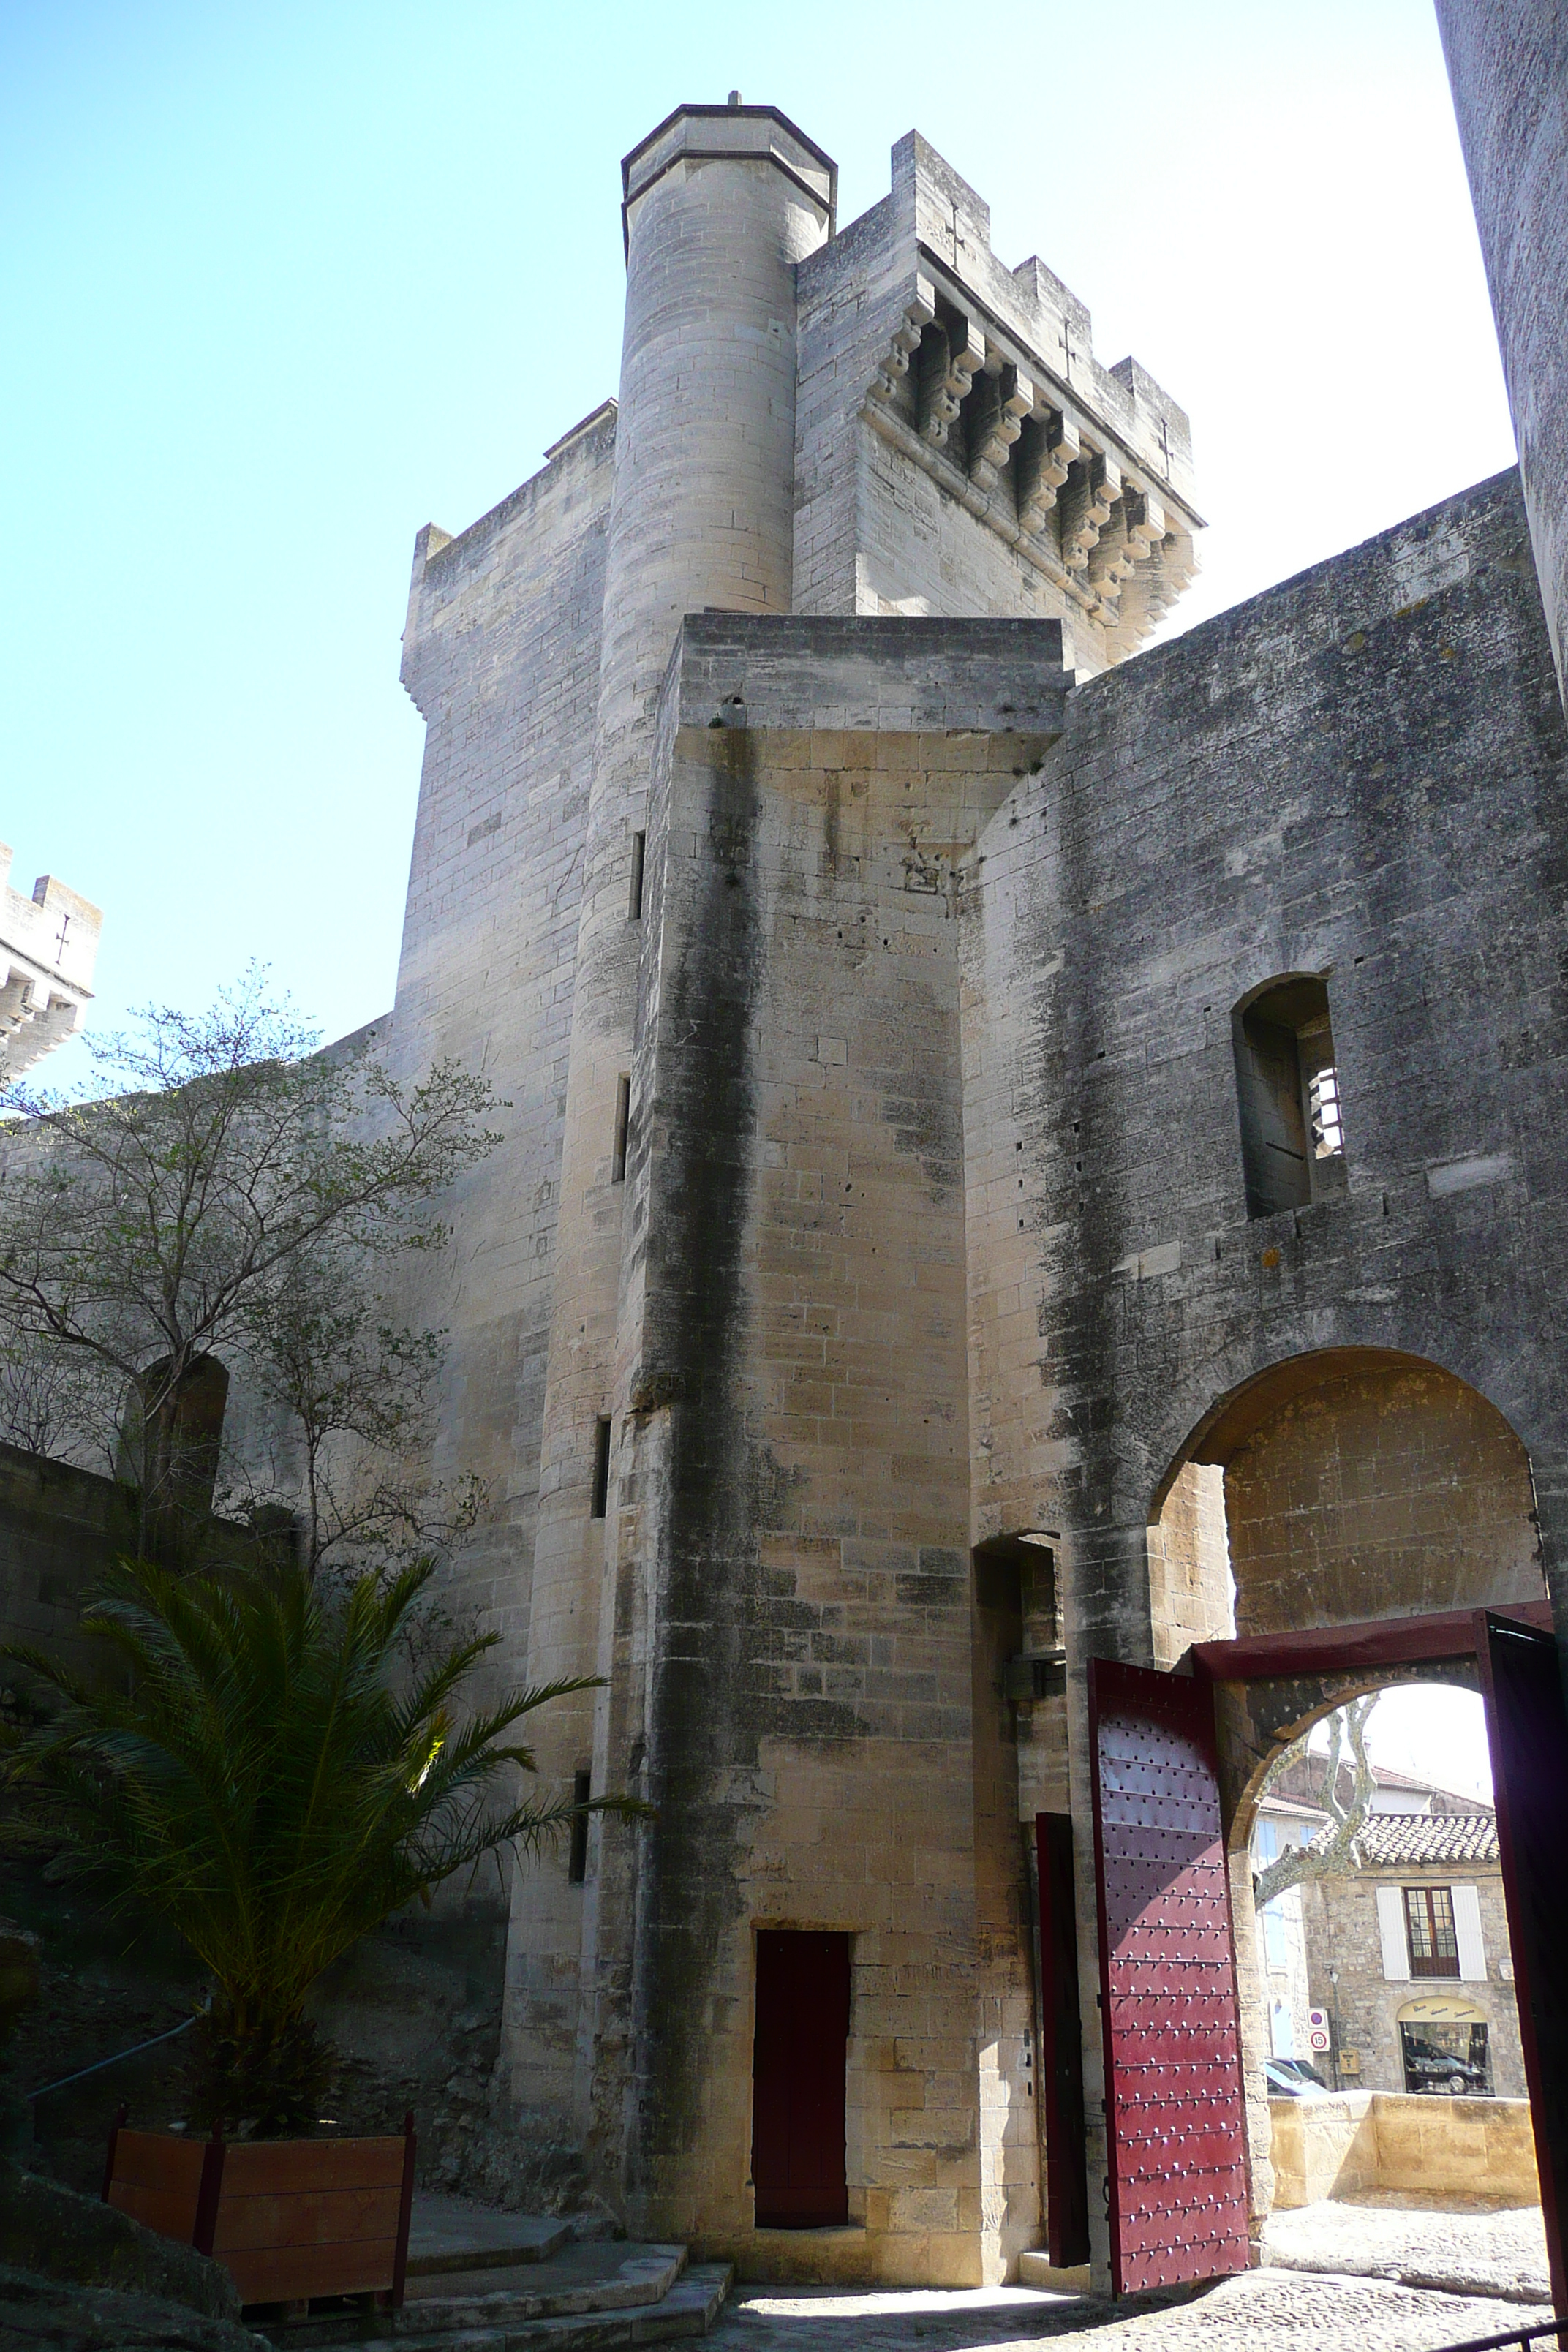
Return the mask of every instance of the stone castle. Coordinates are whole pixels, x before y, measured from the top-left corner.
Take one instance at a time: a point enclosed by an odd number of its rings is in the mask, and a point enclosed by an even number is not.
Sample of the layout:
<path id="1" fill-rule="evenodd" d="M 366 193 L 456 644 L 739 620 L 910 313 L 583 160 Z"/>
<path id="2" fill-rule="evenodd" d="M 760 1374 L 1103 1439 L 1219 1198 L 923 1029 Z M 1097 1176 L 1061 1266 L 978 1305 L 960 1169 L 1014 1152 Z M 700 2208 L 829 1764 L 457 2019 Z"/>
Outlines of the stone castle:
<path id="1" fill-rule="evenodd" d="M 1541 1641 L 1568 1544 L 1563 1055 L 1568 743 L 1518 478 L 1500 476 L 1174 641 L 1138 653 L 1191 578 L 1201 522 L 1186 416 L 1136 361 L 1098 362 L 1085 309 L 1040 262 L 997 259 L 983 200 L 917 135 L 894 149 L 890 195 L 841 230 L 833 163 L 776 110 L 734 101 L 674 111 L 623 164 L 627 286 L 621 386 L 489 515 L 417 539 L 402 673 L 428 728 L 396 1004 L 375 1042 L 409 1068 L 443 1051 L 487 1071 L 508 1103 L 506 1143 L 462 1187 L 437 1313 L 452 1338 L 438 1470 L 487 1478 L 494 1507 L 455 1573 L 530 1681 L 598 1674 L 604 1686 L 550 1712 L 540 1764 L 554 1790 L 643 1795 L 656 1821 L 602 1823 L 518 1882 L 508 1946 L 504 2061 L 521 2136 L 580 2149 L 599 2195 L 639 2231 L 734 2255 L 749 2274 L 967 2284 L 1008 2276 L 1026 2248 L 1130 2286 L 1236 2268 L 1268 2196 L 1259 2017 L 1227 1954 L 1258 1780 L 1279 1742 L 1370 1675 L 1492 1674 L 1477 1608 Z"/>

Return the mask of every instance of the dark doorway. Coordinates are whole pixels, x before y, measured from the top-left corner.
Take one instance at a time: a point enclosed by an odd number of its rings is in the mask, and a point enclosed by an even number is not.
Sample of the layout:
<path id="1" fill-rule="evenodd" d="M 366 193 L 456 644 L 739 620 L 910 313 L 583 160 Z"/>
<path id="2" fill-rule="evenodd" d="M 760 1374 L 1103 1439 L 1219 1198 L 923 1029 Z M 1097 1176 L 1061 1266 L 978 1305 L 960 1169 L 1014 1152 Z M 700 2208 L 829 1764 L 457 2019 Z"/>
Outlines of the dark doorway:
<path id="1" fill-rule="evenodd" d="M 1089 2262 L 1082 2052 L 1071 1817 L 1044 1812 L 1037 1816 L 1042 2037 L 1040 2079 L 1046 2136 L 1047 2251 L 1051 2266 L 1068 2269 Z"/>
<path id="2" fill-rule="evenodd" d="M 846 2156 L 846 2060 L 850 2009 L 850 1937 L 844 1933 L 762 1929 L 757 1936 L 752 2163 L 756 2226 L 801 2229 L 847 2224 L 848 2219 Z"/>

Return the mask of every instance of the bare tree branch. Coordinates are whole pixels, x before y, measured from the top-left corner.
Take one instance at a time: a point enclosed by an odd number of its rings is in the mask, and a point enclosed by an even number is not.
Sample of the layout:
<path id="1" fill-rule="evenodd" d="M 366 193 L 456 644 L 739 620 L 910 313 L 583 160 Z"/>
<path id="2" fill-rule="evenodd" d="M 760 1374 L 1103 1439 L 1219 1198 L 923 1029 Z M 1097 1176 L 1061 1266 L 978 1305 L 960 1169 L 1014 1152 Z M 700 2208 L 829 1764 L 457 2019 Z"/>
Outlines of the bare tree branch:
<path id="1" fill-rule="evenodd" d="M 1376 1786 L 1365 1743 L 1365 1726 L 1380 1694 L 1373 1693 L 1353 1700 L 1329 1717 L 1329 1745 L 1320 1801 L 1331 1822 L 1306 1845 L 1289 1848 L 1254 1877 L 1254 1905 L 1259 1910 L 1292 1885 L 1326 1877 L 1357 1867 L 1361 1859 L 1359 1841 Z M 1276 1769 L 1309 1753 L 1310 1733 L 1290 1746 Z M 1342 1783 L 1347 1766 L 1347 1749 L 1352 1783 L 1347 1795 L 1342 1793 Z"/>
<path id="2" fill-rule="evenodd" d="M 89 1099 L 11 1094 L 0 1139 L 0 1424 L 23 1443 L 79 1441 L 81 1396 L 115 1426 L 97 1433 L 138 1495 L 144 1549 L 195 1457 L 180 1434 L 181 1402 L 206 1357 L 249 1365 L 269 1402 L 294 1419 L 302 1442 L 311 1562 L 324 1550 L 321 1490 L 331 1455 L 368 1450 L 396 1458 L 418 1437 L 426 1387 L 440 1360 L 439 1335 L 401 1329 L 377 1297 L 376 1270 L 403 1252 L 442 1248 L 447 1231 L 435 1213 L 440 1193 L 500 1139 L 483 1123 L 499 1106 L 488 1083 L 445 1061 L 408 1086 L 368 1055 L 311 1051 L 317 1041 L 287 1003 L 272 1003 L 255 967 L 204 1015 L 148 1007 L 135 1033 L 90 1044 L 101 1092 Z M 407 1485 L 401 1464 L 369 1483 Z"/>

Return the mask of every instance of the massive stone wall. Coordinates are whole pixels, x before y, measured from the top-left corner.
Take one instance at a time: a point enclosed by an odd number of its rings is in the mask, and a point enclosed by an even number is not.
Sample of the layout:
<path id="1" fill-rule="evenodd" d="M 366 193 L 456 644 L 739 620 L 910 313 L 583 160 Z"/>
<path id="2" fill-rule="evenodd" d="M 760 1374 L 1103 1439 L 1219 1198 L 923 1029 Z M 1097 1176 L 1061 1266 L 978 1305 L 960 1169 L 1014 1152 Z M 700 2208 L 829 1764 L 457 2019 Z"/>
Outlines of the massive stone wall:
<path id="1" fill-rule="evenodd" d="M 415 1073 L 443 1054 L 489 1077 L 503 1103 L 503 1145 L 460 1183 L 446 1211 L 455 1239 L 430 1266 L 428 1293 L 415 1303 L 450 1335 L 437 1471 L 446 1477 L 477 1475 L 489 1483 L 486 1519 L 462 1559 L 462 1600 L 507 1636 L 507 1666 L 525 1664 L 546 1339 L 555 1267 L 563 1129 L 598 669 L 605 532 L 614 467 L 615 407 L 606 404 L 557 446 L 544 469 L 455 541 L 431 528 L 419 537 L 404 647 L 403 679 L 428 724 L 395 1010 L 370 1036 L 394 1065 Z"/>
<path id="2" fill-rule="evenodd" d="M 634 1867 L 625 1830 L 605 1834 L 600 1920 L 636 1922 L 637 1945 L 620 1958 L 612 2039 L 626 2050 L 633 2099 L 605 2098 L 605 2126 L 632 2113 L 626 2182 L 646 2223 L 742 2252 L 749 2267 L 968 2282 L 999 2273 L 1037 2227 L 1036 2144 L 1012 1728 L 994 1660 L 1017 1636 L 985 1623 L 970 1582 L 957 866 L 975 832 L 1058 723 L 1063 680 L 1056 626 L 973 623 L 955 646 L 939 623 L 731 620 L 688 620 L 649 817 L 658 892 L 645 950 L 618 1396 L 616 1687 L 603 1733 L 605 1772 L 631 1769 L 661 1811 Z M 855 1937 L 848 2088 L 852 2218 L 866 2232 L 819 2245 L 752 2232 L 748 2186 L 753 1928 L 835 1927 Z M 1026 647 L 1039 666 L 1010 731 L 999 704 Z"/>
<path id="3" fill-rule="evenodd" d="M 999 2153 L 987 2207 L 985 2066 L 995 2070 L 1005 2152 L 1026 2085 L 1026 1958 L 1016 1922 L 982 1916 L 1024 1874 L 996 1843 L 999 1785 L 1023 1811 L 1084 1780 L 1081 1664 L 1092 1653 L 1173 1664 L 1191 1640 L 1229 1630 L 1219 1407 L 1282 1358 L 1363 1348 L 1444 1366 L 1443 1394 L 1488 1396 L 1532 1449 L 1553 1559 L 1563 1179 L 1542 1091 L 1557 1053 L 1564 908 L 1556 853 L 1565 748 L 1515 480 L 1502 477 L 1126 669 L 1062 691 L 1060 641 L 1048 623 L 689 621 L 670 678 L 648 830 L 656 887 L 642 951 L 616 1400 L 615 1612 L 595 1770 L 627 1769 L 661 1807 L 658 1829 L 601 1843 L 600 1930 L 601 2152 L 621 2141 L 633 2210 L 765 2267 L 779 2257 L 749 2231 L 745 2179 L 752 1927 L 841 1925 L 857 1936 L 850 2174 L 868 2235 L 856 2259 L 889 2275 L 960 2276 L 1005 2261 L 1033 2186 Z M 1287 972 L 1326 974 L 1345 1110 L 1346 1181 L 1302 1209 L 1247 1217 L 1231 1009 L 1260 983 Z M 1052 1547 L 1072 1666 L 1068 1696 L 1031 1706 L 1020 1758 L 987 1721 L 1008 1634 L 989 1623 L 965 1552 L 1027 1532 Z M 1417 1608 L 1542 1590 L 1515 1443 L 1498 1470 L 1507 1543 L 1470 1575 L 1425 1520 L 1396 1605 Z M 1291 1598 L 1291 1622 L 1378 1613 L 1373 1558 Z M 1413 1508 L 1409 1447 L 1394 1415 L 1366 1471 L 1394 1517 Z M 920 1785 L 922 1859 L 913 1870 L 898 1809 Z M 1256 1528 L 1238 1454 L 1236 1527 L 1243 1556 Z M 612 1963 L 606 1920 L 635 1923 Z"/>
<path id="4" fill-rule="evenodd" d="M 1563 1558 L 1560 1286 L 1564 1186 L 1554 1073 L 1562 1052 L 1563 738 L 1515 477 L 1503 476 L 1072 694 L 1063 737 L 997 814 L 979 844 L 974 906 L 988 1020 L 986 1102 L 1019 1163 L 1015 1213 L 1029 1248 L 1008 1238 L 1003 1272 L 1037 1337 L 982 1366 L 991 1442 L 985 1492 L 1003 1489 L 1013 1525 L 1062 1527 L 1076 1635 L 1085 1650 L 1150 1655 L 1146 1527 L 1170 1474 L 1227 1394 L 1283 1358 L 1336 1346 L 1376 1347 L 1437 1362 L 1490 1399 L 1531 1450 L 1549 1565 Z M 1348 1188 L 1301 1208 L 1247 1217 L 1230 1011 L 1256 985 L 1286 972 L 1325 973 L 1344 1103 Z"/>
<path id="5" fill-rule="evenodd" d="M 1561 688 L 1568 698 L 1568 357 L 1563 323 L 1568 316 L 1568 12 L 1559 0 L 1436 0 L 1438 15 L 1499 332 L 1535 556 Z"/>
<path id="6" fill-rule="evenodd" d="M 1541 1526 L 1539 1567 L 1517 1463 L 1497 1555 L 1426 1524 L 1395 1605 L 1414 1609 L 1539 1590 L 1543 1566 L 1563 1605 L 1564 1435 L 1558 1363 L 1564 1234 L 1561 1092 L 1565 740 L 1515 478 L 1489 482 L 1068 696 L 1063 735 L 992 818 L 963 876 L 975 1533 L 1049 1530 L 1061 1576 L 1070 1670 L 1065 1727 L 1036 1706 L 1026 1782 L 1066 1781 L 1050 1751 L 1068 1735 L 1074 1789 L 1088 1786 L 1083 1663 L 1092 1654 L 1172 1664 L 1221 1599 L 1224 1551 L 1209 1531 L 1205 1573 L 1171 1576 L 1168 1534 L 1183 1521 L 1192 1566 L 1205 1516 L 1179 1500 L 1184 1464 L 1223 1460 L 1221 1408 L 1275 1364 L 1339 1348 L 1383 1349 L 1440 1366 L 1495 1406 L 1530 1453 Z M 1325 974 L 1343 1097 L 1347 1184 L 1307 1206 L 1247 1216 L 1231 1009 L 1261 982 L 1288 972 Z M 1295 1623 L 1378 1615 L 1384 1596 L 1373 1559 L 1293 1595 Z M 1102 2161 L 1100 2051 L 1085 2042 L 1091 2170 Z M 1375 1445 L 1362 1464 L 1363 1502 L 1388 1507 Z M 1080 1954 L 1086 1982 L 1097 1965 L 1086 1875 Z M 1407 1461 L 1385 1482 L 1412 1500 Z"/>

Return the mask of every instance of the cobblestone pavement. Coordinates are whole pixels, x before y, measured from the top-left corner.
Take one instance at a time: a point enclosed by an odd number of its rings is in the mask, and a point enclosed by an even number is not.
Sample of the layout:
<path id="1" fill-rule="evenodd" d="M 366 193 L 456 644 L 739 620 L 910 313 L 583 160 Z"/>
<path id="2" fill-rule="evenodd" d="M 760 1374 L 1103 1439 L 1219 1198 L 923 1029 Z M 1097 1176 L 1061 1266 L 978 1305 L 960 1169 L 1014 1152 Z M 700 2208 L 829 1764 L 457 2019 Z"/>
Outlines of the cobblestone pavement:
<path id="1" fill-rule="evenodd" d="M 1463 2294 L 1505 2297 L 1517 2303 L 1549 2305 L 1551 2293 L 1544 2231 L 1540 2207 L 1457 2211 L 1417 2209 L 1386 2196 L 1340 2202 L 1329 2200 L 1269 2217 L 1264 2242 L 1270 2263 L 1293 2270 L 1390 2278 Z"/>
<path id="2" fill-rule="evenodd" d="M 1022 2352 L 1043 2340 L 1089 2334 L 1094 2352 L 1325 2352 L 1341 2345 L 1360 2352 L 1428 2352 L 1527 2323 L 1518 2304 L 1418 2290 L 1383 2279 L 1328 2276 L 1267 2269 L 1226 2282 L 1177 2306 L 1119 2305 L 1019 2288 L 1001 2288 L 963 2293 L 802 2291 L 760 2286 L 740 2286 L 710 2338 L 718 2352 Z"/>

